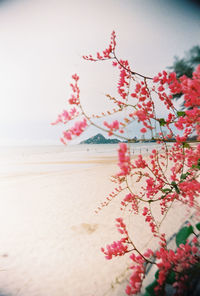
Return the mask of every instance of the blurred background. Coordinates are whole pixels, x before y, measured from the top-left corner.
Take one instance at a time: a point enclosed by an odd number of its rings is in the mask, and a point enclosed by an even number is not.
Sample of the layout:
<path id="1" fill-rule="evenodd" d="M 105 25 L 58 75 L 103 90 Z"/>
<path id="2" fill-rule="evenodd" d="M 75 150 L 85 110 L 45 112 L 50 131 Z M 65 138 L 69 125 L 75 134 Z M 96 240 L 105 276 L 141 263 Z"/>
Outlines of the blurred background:
<path id="1" fill-rule="evenodd" d="M 133 70 L 151 76 L 173 64 L 175 55 L 181 58 L 192 47 L 200 44 L 200 8 L 199 1 L 174 0 L 104 0 L 100 1 L 94 0 L 1 0 L 0 5 L 0 139 L 0 145 L 61 145 L 59 140 L 63 127 L 54 127 L 50 125 L 67 105 L 67 101 L 71 93 L 69 85 L 72 74 L 77 73 L 80 77 L 81 98 L 84 108 L 91 112 L 102 112 L 107 106 L 105 95 L 107 93 L 113 94 L 116 88 L 118 77 L 112 67 L 105 63 L 93 63 L 83 60 L 81 56 L 103 50 L 109 44 L 111 32 L 115 29 L 117 36 L 117 55 L 123 59 L 128 59 Z M 96 133 L 94 129 L 88 129 L 85 138 Z"/>

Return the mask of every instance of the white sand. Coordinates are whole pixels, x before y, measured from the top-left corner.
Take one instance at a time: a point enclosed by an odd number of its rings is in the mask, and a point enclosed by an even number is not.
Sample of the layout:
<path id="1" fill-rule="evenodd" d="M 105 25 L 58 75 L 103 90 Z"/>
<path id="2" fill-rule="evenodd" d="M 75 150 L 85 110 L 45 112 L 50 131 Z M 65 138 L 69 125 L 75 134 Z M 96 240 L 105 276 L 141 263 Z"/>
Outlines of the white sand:
<path id="1" fill-rule="evenodd" d="M 125 295 L 124 288 L 126 281 L 112 289 L 110 284 L 126 269 L 128 258 L 117 258 L 109 261 L 105 260 L 104 255 L 100 252 L 100 248 L 113 241 L 121 238 L 115 227 L 115 218 L 124 214 L 119 210 L 117 200 L 96 215 L 94 212 L 100 202 L 105 200 L 106 194 L 112 191 L 114 184 L 110 182 L 109 177 L 116 172 L 116 165 L 111 161 L 103 159 L 95 161 L 94 167 L 77 169 L 71 171 L 49 172 L 40 174 L 18 175 L 1 178 L 0 185 L 0 291 L 6 295 L 31 296 L 120 296 Z M 144 248 L 150 237 L 150 233 L 145 229 L 142 217 L 135 217 L 128 220 L 133 233 L 133 239 L 139 247 Z M 170 235 L 182 223 L 183 211 L 175 208 L 162 228 L 169 230 Z"/>

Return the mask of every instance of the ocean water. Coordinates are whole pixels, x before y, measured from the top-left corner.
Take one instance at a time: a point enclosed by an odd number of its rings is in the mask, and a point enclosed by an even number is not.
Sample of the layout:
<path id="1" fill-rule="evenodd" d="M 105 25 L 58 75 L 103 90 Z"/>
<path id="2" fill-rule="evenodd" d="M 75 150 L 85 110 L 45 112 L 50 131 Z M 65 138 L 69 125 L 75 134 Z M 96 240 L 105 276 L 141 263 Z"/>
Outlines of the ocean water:
<path id="1" fill-rule="evenodd" d="M 118 144 L 82 144 L 84 145 L 54 146 L 20 146 L 0 147 L 0 178 L 10 176 L 41 173 L 55 172 L 90 167 L 93 165 L 92 160 L 104 157 L 117 157 Z M 154 143 L 132 143 L 130 146 L 131 153 L 135 155 L 142 153 L 143 154 L 149 153 L 154 148 L 159 146 Z"/>

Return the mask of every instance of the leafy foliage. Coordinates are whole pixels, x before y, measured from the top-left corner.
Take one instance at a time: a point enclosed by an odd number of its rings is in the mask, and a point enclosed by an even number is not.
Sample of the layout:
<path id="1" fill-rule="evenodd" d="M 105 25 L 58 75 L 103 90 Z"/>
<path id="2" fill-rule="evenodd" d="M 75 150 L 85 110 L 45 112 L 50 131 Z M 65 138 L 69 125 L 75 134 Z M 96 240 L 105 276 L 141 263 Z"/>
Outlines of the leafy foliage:
<path id="1" fill-rule="evenodd" d="M 175 56 L 174 61 L 172 66 L 168 67 L 170 70 L 176 72 L 178 78 L 179 78 L 184 75 L 185 75 L 190 78 L 192 78 L 192 75 L 197 65 L 200 64 L 200 46 L 198 45 L 197 45 L 193 47 L 187 52 L 186 52 L 184 57 L 182 58 Z M 178 99 L 179 98 L 182 96 L 182 93 L 177 93 L 179 94 L 174 94 L 173 97 Z"/>
<path id="2" fill-rule="evenodd" d="M 191 226 L 188 226 L 184 227 L 177 233 L 176 238 L 176 245 L 179 247 L 180 244 L 185 244 L 188 238 L 193 232 L 193 227 Z"/>
<path id="3" fill-rule="evenodd" d="M 187 52 L 186 52 L 184 57 L 182 58 L 175 56 L 174 61 L 172 66 L 168 67 L 171 70 L 175 72 L 176 72 L 178 78 L 184 75 L 191 78 L 194 71 L 196 67 L 200 62 L 200 46 L 198 45 L 197 45 L 193 47 Z"/>

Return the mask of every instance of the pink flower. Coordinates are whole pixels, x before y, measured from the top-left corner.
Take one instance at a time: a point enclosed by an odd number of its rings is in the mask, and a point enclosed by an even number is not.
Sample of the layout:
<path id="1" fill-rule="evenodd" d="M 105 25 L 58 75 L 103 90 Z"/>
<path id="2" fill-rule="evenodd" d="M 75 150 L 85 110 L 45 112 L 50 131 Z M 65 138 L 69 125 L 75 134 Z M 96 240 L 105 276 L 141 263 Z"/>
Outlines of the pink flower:
<path id="1" fill-rule="evenodd" d="M 146 133 L 147 131 L 147 129 L 145 128 L 143 128 L 139 131 L 142 133 Z"/>
<path id="2" fill-rule="evenodd" d="M 137 159 L 136 161 L 135 159 L 135 166 L 138 168 L 143 168 L 147 167 L 147 163 L 146 162 L 143 158 L 142 155 L 139 155 Z"/>
<path id="3" fill-rule="evenodd" d="M 75 75 L 72 75 L 72 78 L 76 81 L 80 80 L 79 79 L 79 76 L 77 74 L 73 74 Z"/>
<path id="4" fill-rule="evenodd" d="M 116 120 L 114 121 L 110 124 L 105 121 L 104 120 L 104 124 L 109 130 L 109 135 L 112 135 L 113 133 L 113 131 L 117 131 L 118 130 L 120 126 L 119 127 L 119 122 L 120 121 Z"/>
<path id="5" fill-rule="evenodd" d="M 66 131 L 67 132 L 63 132 L 63 135 L 65 139 L 70 140 L 72 139 L 72 134 L 71 133 Z"/>

